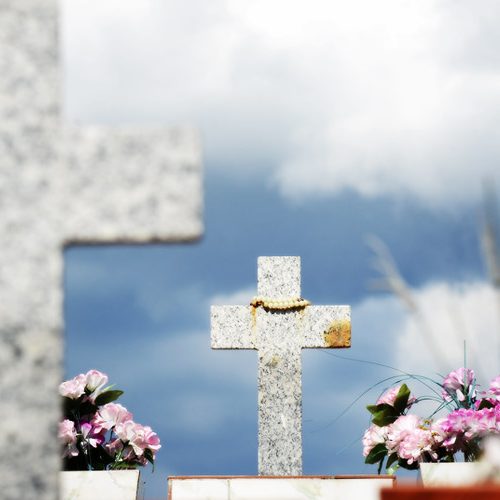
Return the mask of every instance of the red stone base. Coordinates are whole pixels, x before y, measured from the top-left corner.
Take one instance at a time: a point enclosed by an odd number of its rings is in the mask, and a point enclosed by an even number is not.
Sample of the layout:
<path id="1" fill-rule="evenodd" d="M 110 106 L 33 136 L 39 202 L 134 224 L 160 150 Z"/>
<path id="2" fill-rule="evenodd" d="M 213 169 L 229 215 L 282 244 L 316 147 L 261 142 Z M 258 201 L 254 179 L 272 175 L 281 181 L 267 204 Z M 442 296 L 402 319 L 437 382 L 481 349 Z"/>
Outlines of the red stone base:
<path id="1" fill-rule="evenodd" d="M 383 489 L 381 495 L 381 500 L 500 500 L 500 486 L 490 485 L 486 486 L 456 487 L 412 487 L 400 486 L 390 489 Z"/>

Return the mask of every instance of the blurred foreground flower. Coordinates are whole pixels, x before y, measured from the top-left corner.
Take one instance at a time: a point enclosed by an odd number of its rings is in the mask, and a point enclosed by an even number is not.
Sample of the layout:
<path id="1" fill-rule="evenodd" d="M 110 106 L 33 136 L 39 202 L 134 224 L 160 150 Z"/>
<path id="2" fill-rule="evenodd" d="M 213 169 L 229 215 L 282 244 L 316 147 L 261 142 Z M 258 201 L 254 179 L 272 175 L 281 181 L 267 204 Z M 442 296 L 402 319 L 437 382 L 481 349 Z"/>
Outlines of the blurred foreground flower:
<path id="1" fill-rule="evenodd" d="M 85 374 L 80 374 L 73 378 L 60 384 L 59 392 L 63 399 L 63 419 L 59 426 L 58 437 L 62 446 L 63 470 L 96 470 L 131 469 L 146 465 L 148 461 L 154 465 L 156 453 L 161 447 L 159 438 L 150 427 L 133 422 L 133 415 L 120 404 L 114 403 L 124 392 L 119 390 L 112 390 L 112 386 L 105 387 L 108 381 L 107 375 L 96 370 L 91 370 Z"/>

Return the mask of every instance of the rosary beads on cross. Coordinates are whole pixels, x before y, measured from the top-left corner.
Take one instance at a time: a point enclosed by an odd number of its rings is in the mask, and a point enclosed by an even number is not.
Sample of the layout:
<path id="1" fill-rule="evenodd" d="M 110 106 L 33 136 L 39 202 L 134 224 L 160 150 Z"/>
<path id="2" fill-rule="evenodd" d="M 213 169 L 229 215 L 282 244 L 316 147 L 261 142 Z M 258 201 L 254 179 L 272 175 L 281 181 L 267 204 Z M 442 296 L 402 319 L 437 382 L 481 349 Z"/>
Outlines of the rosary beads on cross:
<path id="1" fill-rule="evenodd" d="M 259 296 L 255 296 L 250 303 L 251 306 L 255 308 L 260 307 L 270 310 L 284 310 L 303 309 L 311 304 L 309 301 L 302 298 L 290 298 L 279 300 Z"/>

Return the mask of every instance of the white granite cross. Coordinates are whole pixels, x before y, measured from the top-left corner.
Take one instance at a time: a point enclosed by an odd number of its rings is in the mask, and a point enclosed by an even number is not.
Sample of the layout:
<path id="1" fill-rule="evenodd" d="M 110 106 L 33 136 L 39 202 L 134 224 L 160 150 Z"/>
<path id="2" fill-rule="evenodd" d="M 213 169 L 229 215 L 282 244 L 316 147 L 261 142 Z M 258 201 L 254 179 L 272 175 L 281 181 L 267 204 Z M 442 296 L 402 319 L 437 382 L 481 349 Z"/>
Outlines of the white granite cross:
<path id="1" fill-rule="evenodd" d="M 259 475 L 290 476 L 302 474 L 302 430 L 301 348 L 332 348 L 351 347 L 350 306 L 309 306 L 287 310 L 275 310 L 250 306 L 211 306 L 211 344 L 213 349 L 254 349 L 258 351 L 259 359 L 258 393 L 259 423 L 258 466 Z M 258 257 L 258 296 L 277 301 L 300 298 L 300 257 Z"/>
<path id="2" fill-rule="evenodd" d="M 56 423 L 60 416 L 60 404 L 57 388 L 62 376 L 62 338 L 63 320 L 62 299 L 63 247 L 73 243 L 107 243 L 193 240 L 202 234 L 202 190 L 200 148 L 195 131 L 158 127 L 147 129 L 91 127 L 81 128 L 64 124 L 60 112 L 60 90 L 58 44 L 59 0 L 0 0 L 0 376 L 0 449 L 1 498 L 57 499 L 60 455 Z"/>

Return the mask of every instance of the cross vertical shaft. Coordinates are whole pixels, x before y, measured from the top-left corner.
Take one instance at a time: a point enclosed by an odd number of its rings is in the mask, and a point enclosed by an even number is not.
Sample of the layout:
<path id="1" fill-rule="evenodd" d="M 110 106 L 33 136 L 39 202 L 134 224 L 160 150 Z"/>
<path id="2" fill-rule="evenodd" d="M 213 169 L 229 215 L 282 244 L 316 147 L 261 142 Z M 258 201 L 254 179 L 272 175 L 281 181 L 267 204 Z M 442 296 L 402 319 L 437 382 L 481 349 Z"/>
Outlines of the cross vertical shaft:
<path id="1" fill-rule="evenodd" d="M 301 357 L 300 334 L 295 330 L 302 311 L 269 314 L 259 308 L 257 312 L 257 325 L 261 333 L 259 344 L 258 392 L 259 404 L 258 416 L 259 424 L 259 436 L 258 469 L 260 475 L 302 475 L 302 434 Z M 300 258 L 296 257 L 259 257 L 258 262 L 258 296 L 280 300 L 300 296 Z"/>
<path id="2" fill-rule="evenodd" d="M 258 261 L 258 282 L 259 300 L 252 306 L 211 306 L 212 349 L 254 349 L 258 351 L 259 360 L 258 393 L 259 434 L 258 467 L 259 475 L 289 476 L 302 474 L 302 404 L 301 381 L 301 348 L 333 348 L 350 347 L 350 308 L 346 306 L 325 306 L 289 307 L 282 309 L 257 305 L 264 302 L 287 301 L 300 298 L 300 257 L 260 257 Z"/>

